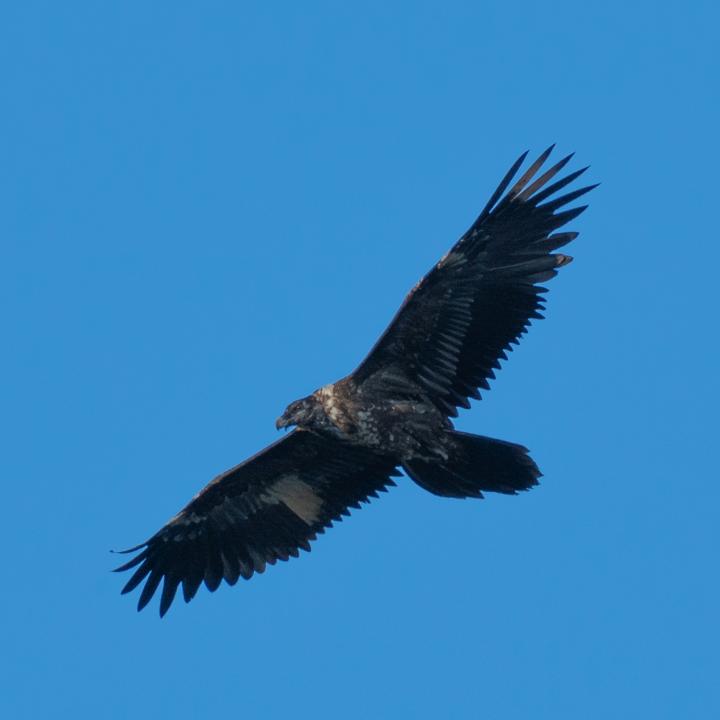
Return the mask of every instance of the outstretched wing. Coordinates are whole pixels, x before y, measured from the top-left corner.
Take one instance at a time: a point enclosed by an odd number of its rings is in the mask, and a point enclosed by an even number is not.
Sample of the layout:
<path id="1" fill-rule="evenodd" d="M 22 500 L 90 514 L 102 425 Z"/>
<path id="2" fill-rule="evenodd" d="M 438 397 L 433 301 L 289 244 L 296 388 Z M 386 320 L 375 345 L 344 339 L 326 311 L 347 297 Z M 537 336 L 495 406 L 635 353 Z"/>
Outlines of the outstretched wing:
<path id="1" fill-rule="evenodd" d="M 168 610 L 181 583 L 186 603 L 192 599 L 203 581 L 210 591 L 215 591 L 224 578 L 231 586 L 241 577 L 248 579 L 255 572 L 263 572 L 267 564 L 298 556 L 299 549 L 310 550 L 309 542 L 343 515 L 394 483 L 391 477 L 399 474 L 392 459 L 332 438 L 301 430 L 295 430 L 248 460 L 214 479 L 179 513 L 146 542 L 125 552 L 140 552 L 116 572 L 137 568 L 121 592 L 128 593 L 145 581 L 138 603 L 138 611 L 145 607 L 164 579 L 160 603 L 160 616 Z"/>
<path id="2" fill-rule="evenodd" d="M 558 211 L 596 186 L 587 186 L 558 197 L 557 193 L 587 169 L 578 170 L 548 185 L 573 156 L 569 155 L 534 180 L 552 150 L 551 145 L 506 193 L 507 189 L 526 157 L 526 152 L 512 166 L 473 225 L 410 293 L 389 326 L 352 376 L 358 385 L 371 380 L 376 387 L 395 387 L 404 380 L 420 387 L 442 411 L 451 416 L 457 416 L 457 406 L 469 407 L 468 397 L 480 399 L 478 388 L 487 389 L 501 360 L 525 331 L 533 318 L 542 318 L 544 288 L 537 284 L 556 276 L 558 268 L 572 261 L 569 256 L 553 252 L 577 237 L 577 232 L 554 232 L 580 214 L 587 206 Z"/>

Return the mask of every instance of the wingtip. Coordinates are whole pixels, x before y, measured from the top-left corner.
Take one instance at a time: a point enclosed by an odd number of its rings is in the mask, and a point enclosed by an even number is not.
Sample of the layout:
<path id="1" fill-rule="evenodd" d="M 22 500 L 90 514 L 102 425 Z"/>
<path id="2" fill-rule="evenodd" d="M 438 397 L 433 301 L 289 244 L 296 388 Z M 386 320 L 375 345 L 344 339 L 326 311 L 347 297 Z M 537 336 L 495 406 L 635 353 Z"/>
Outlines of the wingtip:
<path id="1" fill-rule="evenodd" d="M 556 262 L 556 268 L 562 267 L 569 264 L 573 261 L 573 257 L 568 255 L 562 254 L 555 254 Z"/>
<path id="2" fill-rule="evenodd" d="M 146 585 L 143 589 L 143 593 L 140 597 L 137 604 L 137 611 L 139 612 L 143 610 L 148 604 L 152 598 L 152 594 L 146 593 L 145 592 Z"/>
<path id="3" fill-rule="evenodd" d="M 536 162 L 541 165 L 544 163 L 553 151 L 556 146 L 556 143 L 552 143 L 545 151 L 543 151 Z"/>
<path id="4" fill-rule="evenodd" d="M 133 547 L 127 549 L 121 550 L 117 550 L 111 549 L 109 553 L 116 554 L 128 554 L 139 550 L 147 546 L 149 542 L 143 542 Z"/>

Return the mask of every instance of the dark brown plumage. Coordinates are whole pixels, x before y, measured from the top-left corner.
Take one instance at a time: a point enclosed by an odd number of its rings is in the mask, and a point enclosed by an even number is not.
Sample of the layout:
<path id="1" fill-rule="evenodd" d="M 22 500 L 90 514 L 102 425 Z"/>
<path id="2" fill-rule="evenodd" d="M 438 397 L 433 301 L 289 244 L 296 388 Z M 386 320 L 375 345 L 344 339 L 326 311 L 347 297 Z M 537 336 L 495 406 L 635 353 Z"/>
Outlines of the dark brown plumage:
<path id="1" fill-rule="evenodd" d="M 276 427 L 296 426 L 292 432 L 240 465 L 217 477 L 148 541 L 127 551 L 138 553 L 117 571 L 135 570 L 122 592 L 129 592 L 144 582 L 137 609 L 143 609 L 161 584 L 160 615 L 168 610 L 181 584 L 186 602 L 194 596 L 202 582 L 213 592 L 224 579 L 230 584 L 311 547 L 309 543 L 335 520 L 394 483 L 398 465 L 420 486 L 440 496 L 481 497 L 484 490 L 511 494 L 534 486 L 540 473 L 523 446 L 455 431 L 450 418 L 488 387 L 500 362 L 543 308 L 544 283 L 572 258 L 554 251 L 576 238 L 577 232 L 554 232 L 580 214 L 586 206 L 560 210 L 596 186 L 587 186 L 558 197 L 557 193 L 586 170 L 578 170 L 549 185 L 570 159 L 571 155 L 537 176 L 553 148 L 549 149 L 510 187 L 527 154 L 523 154 L 511 168 L 473 225 L 409 294 L 392 322 L 353 374 L 289 405 Z"/>

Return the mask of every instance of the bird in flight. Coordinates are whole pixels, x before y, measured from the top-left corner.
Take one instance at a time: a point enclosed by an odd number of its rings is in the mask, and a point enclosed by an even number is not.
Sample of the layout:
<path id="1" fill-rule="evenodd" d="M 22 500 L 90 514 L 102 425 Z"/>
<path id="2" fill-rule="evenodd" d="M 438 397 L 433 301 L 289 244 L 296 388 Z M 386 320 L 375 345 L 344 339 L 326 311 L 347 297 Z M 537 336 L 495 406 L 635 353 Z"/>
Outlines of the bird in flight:
<path id="1" fill-rule="evenodd" d="M 135 570 L 121 592 L 128 593 L 143 583 L 137 610 L 144 609 L 163 581 L 159 610 L 161 617 L 167 612 L 181 584 L 185 602 L 192 600 L 202 582 L 212 592 L 225 580 L 229 585 L 310 548 L 310 542 L 352 509 L 393 485 L 400 468 L 421 487 L 439 496 L 483 498 L 482 492 L 513 494 L 536 485 L 541 473 L 523 445 L 455 430 L 452 421 L 458 407 L 469 408 L 469 398 L 478 398 L 532 320 L 542 318 L 544 283 L 573 258 L 555 251 L 578 237 L 576 232 L 555 232 L 588 207 L 563 208 L 595 187 L 591 185 L 557 195 L 588 168 L 583 168 L 553 181 L 573 155 L 542 171 L 552 149 L 552 145 L 511 185 L 527 156 L 525 152 L 511 167 L 472 226 L 410 292 L 392 321 L 355 372 L 290 404 L 276 422 L 277 428 L 294 428 L 254 456 L 215 478 L 146 542 L 122 552 L 137 554 L 116 571 Z"/>

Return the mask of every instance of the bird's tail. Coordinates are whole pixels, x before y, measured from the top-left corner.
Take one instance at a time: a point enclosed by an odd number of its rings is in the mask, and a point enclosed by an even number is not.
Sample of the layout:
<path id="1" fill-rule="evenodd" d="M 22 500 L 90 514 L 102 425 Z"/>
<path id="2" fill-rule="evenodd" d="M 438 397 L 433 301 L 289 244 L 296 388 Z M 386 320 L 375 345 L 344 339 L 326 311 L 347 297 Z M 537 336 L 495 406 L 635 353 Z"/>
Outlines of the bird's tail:
<path id="1" fill-rule="evenodd" d="M 537 466 L 528 454 L 527 448 L 514 443 L 456 431 L 447 431 L 451 438 L 449 445 L 451 450 L 447 460 L 427 460 L 414 458 L 403 463 L 403 468 L 410 478 L 423 488 L 437 495 L 449 497 L 482 497 L 482 491 L 514 494 L 521 490 L 526 490 L 536 485 L 541 474 Z"/>

